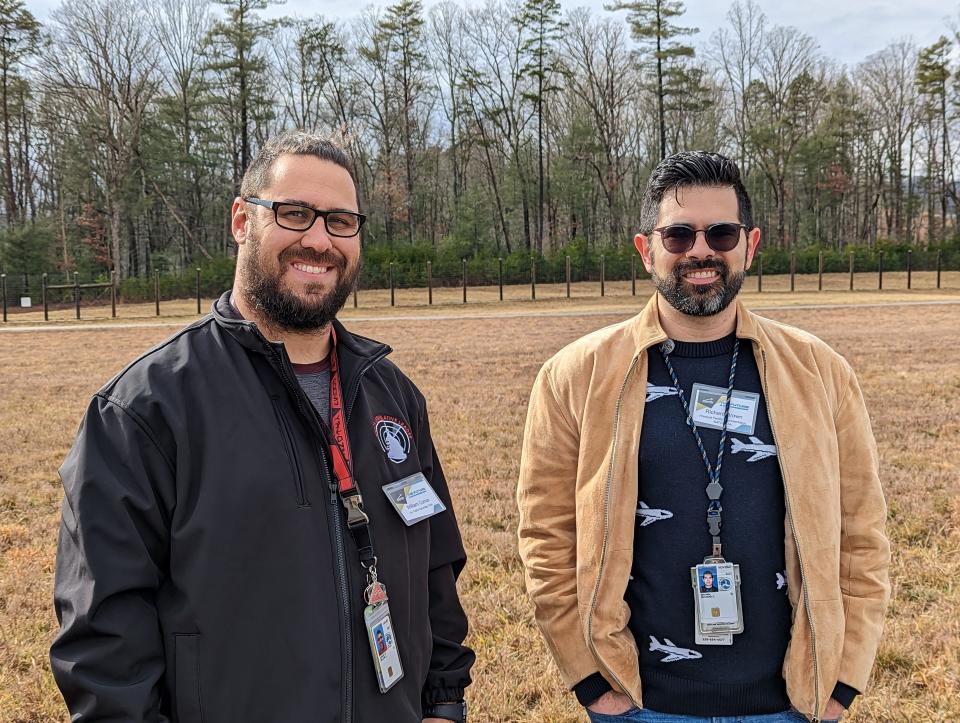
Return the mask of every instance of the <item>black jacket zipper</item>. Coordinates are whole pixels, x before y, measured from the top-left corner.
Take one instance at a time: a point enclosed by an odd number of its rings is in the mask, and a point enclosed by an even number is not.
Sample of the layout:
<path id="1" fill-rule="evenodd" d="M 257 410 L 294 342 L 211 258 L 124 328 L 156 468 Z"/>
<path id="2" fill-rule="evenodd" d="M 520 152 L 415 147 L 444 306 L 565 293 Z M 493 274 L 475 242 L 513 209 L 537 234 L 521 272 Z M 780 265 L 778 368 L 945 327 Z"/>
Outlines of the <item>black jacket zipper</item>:
<path id="1" fill-rule="evenodd" d="M 315 433 L 324 443 L 320 445 L 322 461 L 321 468 L 324 480 L 331 491 L 328 519 L 334 532 L 336 560 L 341 617 L 340 621 L 343 652 L 341 671 L 343 684 L 342 723 L 351 723 L 353 719 L 353 664 L 351 610 L 349 576 L 343 534 L 343 523 L 336 487 L 329 474 L 329 461 L 325 447 L 328 443 L 314 408 L 303 403 L 303 393 L 290 368 L 288 360 L 261 334 L 263 344 L 277 364 L 282 379 L 289 392 L 293 394 L 299 411 L 312 425 Z M 349 426 L 350 415 L 357 396 L 362 378 L 371 367 L 389 353 L 388 349 L 368 359 L 358 372 L 352 385 L 345 411 L 345 421 Z"/>

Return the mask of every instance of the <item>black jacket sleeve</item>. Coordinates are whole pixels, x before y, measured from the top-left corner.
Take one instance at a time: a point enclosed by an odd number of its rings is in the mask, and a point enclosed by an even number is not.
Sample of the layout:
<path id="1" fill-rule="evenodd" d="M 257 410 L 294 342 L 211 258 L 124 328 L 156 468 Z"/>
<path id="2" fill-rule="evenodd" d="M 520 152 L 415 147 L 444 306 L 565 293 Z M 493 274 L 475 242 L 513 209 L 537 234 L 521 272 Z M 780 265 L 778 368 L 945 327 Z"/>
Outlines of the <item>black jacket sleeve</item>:
<path id="1" fill-rule="evenodd" d="M 169 532 L 162 495 L 172 490 L 173 468 L 141 421 L 117 403 L 99 395 L 91 403 L 71 450 L 60 470 L 65 493 L 57 553 L 54 595 L 56 612 L 61 628 L 51 648 L 52 671 L 74 721 L 111 721 L 165 723 L 168 717 L 161 715 L 159 685 L 165 670 L 164 648 L 154 599 L 167 563 Z"/>
<path id="2" fill-rule="evenodd" d="M 431 554 L 429 580 L 429 611 L 433 640 L 433 648 L 429 670 L 422 694 L 424 704 L 458 701 L 463 698 L 465 688 L 471 683 L 470 670 L 475 660 L 474 652 L 463 644 L 468 628 L 467 619 L 458 596 L 456 581 L 465 564 L 466 559 L 449 492 L 442 468 L 431 438 L 426 407 L 421 397 L 421 412 L 418 445 L 421 456 L 421 469 L 447 508 L 445 512 L 431 518 Z"/>

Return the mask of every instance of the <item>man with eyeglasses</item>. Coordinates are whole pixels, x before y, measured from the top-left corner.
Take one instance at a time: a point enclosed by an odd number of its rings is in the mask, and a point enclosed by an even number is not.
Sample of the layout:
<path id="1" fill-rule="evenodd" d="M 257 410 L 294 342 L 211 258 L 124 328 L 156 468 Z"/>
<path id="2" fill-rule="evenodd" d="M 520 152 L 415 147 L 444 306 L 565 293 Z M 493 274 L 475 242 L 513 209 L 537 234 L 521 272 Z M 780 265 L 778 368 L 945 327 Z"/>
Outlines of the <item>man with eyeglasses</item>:
<path id="1" fill-rule="evenodd" d="M 717 153 L 683 152 L 663 159 L 650 176 L 641 208 L 642 231 L 634 241 L 657 291 L 638 316 L 575 341 L 544 364 L 532 391 L 523 445 L 518 491 L 520 552 L 537 621 L 564 679 L 594 722 L 643 721 L 654 723 L 837 721 L 867 682 L 878 647 L 888 592 L 889 546 L 884 532 L 885 508 L 871 426 L 854 372 L 843 358 L 811 334 L 752 314 L 736 298 L 761 239 L 737 165 Z"/>
<path id="2" fill-rule="evenodd" d="M 232 233 L 239 247 L 234 288 L 218 298 L 211 313 L 135 361 L 95 395 L 60 473 L 66 493 L 57 558 L 55 601 L 61 628 L 51 650 L 52 669 L 74 721 L 221 723 L 244 721 L 352 723 L 465 721 L 464 692 L 475 656 L 463 643 L 468 627 L 455 584 L 466 559 L 443 472 L 432 441 L 424 396 L 388 358 L 390 347 L 349 332 L 337 319 L 360 270 L 361 203 L 348 158 L 336 144 L 318 135 L 295 130 L 270 139 L 247 169 L 232 210 Z"/>

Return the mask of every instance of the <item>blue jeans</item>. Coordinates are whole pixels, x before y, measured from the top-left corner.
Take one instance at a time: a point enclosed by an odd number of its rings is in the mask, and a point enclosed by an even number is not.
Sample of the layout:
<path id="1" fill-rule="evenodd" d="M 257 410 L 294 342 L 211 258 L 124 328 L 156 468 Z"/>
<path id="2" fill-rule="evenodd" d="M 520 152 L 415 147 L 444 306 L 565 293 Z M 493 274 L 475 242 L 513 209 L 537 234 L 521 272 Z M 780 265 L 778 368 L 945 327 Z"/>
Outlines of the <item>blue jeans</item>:
<path id="1" fill-rule="evenodd" d="M 790 710 L 779 713 L 759 715 L 702 717 L 660 713 L 647 709 L 633 708 L 624 713 L 616 715 L 597 713 L 587 710 L 588 715 L 592 723 L 802 723 L 807 721 L 806 717 L 794 710 Z M 830 721 L 822 721 L 822 723 L 833 723 Z"/>

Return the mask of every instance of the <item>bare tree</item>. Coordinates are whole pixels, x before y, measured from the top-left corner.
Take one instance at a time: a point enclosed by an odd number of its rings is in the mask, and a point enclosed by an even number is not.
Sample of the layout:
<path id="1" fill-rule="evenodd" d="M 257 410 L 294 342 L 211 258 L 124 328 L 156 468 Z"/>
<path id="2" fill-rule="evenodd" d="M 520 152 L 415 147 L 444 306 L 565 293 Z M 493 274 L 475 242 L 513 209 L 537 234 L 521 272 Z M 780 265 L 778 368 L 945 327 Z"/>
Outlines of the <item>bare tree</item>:
<path id="1" fill-rule="evenodd" d="M 64 107 L 71 129 L 88 135 L 78 141 L 92 146 L 89 163 L 99 172 L 108 217 L 112 266 L 122 278 L 144 266 L 146 247 L 134 232 L 133 184 L 140 159 L 142 136 L 149 108 L 158 91 L 155 53 L 151 52 L 150 37 L 140 5 L 130 0 L 66 0 L 53 15 L 52 41 L 38 70 L 49 92 L 70 98 L 70 103 Z"/>

